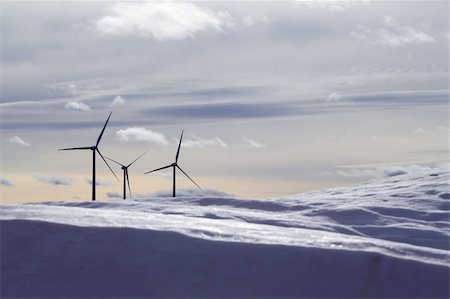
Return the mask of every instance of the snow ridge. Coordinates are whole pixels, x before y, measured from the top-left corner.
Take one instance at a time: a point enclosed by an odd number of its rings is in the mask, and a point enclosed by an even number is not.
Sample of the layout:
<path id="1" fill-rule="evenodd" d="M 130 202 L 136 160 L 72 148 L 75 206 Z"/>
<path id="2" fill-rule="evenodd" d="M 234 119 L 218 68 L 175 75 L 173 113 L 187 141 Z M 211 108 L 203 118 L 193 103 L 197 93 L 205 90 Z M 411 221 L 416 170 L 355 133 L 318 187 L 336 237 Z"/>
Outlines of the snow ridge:
<path id="1" fill-rule="evenodd" d="M 448 164 L 419 175 L 400 175 L 351 187 L 333 189 L 307 193 L 277 199 L 257 200 L 247 200 L 235 198 L 202 198 L 194 197 L 172 198 L 163 197 L 145 198 L 127 201 L 71 202 L 49 202 L 37 204 L 0 206 L 0 220 L 21 219 L 43 221 L 87 227 L 123 227 L 162 231 L 172 231 L 192 237 L 218 241 L 237 242 L 323 248 L 330 249 L 375 252 L 399 258 L 446 266 L 450 264 L 449 244 L 450 238 L 450 200 L 449 189 L 450 173 Z"/>

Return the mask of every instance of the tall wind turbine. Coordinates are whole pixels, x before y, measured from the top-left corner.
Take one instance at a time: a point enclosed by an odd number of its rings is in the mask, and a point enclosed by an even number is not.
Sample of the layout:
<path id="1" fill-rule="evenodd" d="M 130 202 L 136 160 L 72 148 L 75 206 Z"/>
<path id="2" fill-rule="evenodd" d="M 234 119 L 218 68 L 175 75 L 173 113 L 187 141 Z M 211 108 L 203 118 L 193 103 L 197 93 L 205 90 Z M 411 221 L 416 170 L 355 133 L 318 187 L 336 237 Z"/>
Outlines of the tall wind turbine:
<path id="1" fill-rule="evenodd" d="M 92 182 L 92 201 L 96 201 L 96 166 L 95 168 L 96 162 L 96 152 L 99 154 L 105 163 L 116 178 L 118 181 L 119 179 L 118 178 L 109 165 L 102 154 L 101 153 L 98 148 L 98 146 L 109 120 L 112 113 L 111 111 L 106 122 L 99 136 L 95 145 L 86 147 L 78 147 L 68 148 L 58 149 L 61 150 L 92 150 L 93 157 L 93 161 Z"/>
<path id="2" fill-rule="evenodd" d="M 202 188 L 191 178 L 183 171 L 177 163 L 179 155 L 182 140 L 184 129 L 181 134 L 181 135 L 177 151 L 175 159 L 175 162 L 169 165 L 149 171 L 144 174 L 146 174 L 165 169 L 172 167 L 173 167 L 173 192 L 172 194 L 174 198 L 176 195 L 176 168 L 177 168 L 187 177 L 200 189 Z"/>
<path id="3" fill-rule="evenodd" d="M 104 157 L 107 159 L 119 165 L 123 171 L 123 198 L 125 201 L 126 197 L 126 183 L 128 183 L 128 186 L 130 197 L 132 196 L 131 191 L 129 177 L 128 172 L 128 168 L 144 155 L 149 151 L 147 150 L 132 162 L 130 164 L 126 165 L 120 163 L 106 156 Z"/>

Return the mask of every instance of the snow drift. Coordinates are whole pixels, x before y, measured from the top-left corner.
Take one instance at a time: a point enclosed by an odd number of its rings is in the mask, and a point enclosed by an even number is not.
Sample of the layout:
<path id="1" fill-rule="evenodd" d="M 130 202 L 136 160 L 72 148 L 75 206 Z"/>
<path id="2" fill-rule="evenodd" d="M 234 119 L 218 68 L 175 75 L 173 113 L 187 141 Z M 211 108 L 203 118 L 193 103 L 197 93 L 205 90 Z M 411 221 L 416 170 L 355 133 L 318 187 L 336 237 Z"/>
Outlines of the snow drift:
<path id="1" fill-rule="evenodd" d="M 352 187 L 327 190 L 269 200 L 247 200 L 235 198 L 206 198 L 192 197 L 174 198 L 159 197 L 127 201 L 110 200 L 102 202 L 50 202 L 37 204 L 9 205 L 0 206 L 1 231 L 1 298 L 26 297 L 59 298 L 190 297 L 224 298 L 272 297 L 362 297 L 447 298 L 449 294 L 450 255 L 449 251 L 450 221 L 449 167 L 440 167 L 419 175 L 400 175 Z"/>

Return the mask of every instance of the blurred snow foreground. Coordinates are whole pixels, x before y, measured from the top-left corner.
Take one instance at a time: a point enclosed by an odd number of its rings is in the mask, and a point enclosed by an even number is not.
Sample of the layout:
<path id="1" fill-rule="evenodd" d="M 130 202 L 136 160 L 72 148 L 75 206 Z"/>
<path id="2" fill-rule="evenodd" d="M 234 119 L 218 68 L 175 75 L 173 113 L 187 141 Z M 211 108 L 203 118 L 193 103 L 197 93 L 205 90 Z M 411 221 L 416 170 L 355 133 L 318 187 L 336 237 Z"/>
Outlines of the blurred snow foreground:
<path id="1" fill-rule="evenodd" d="M 278 199 L 254 200 L 220 197 L 158 197 L 127 201 L 112 200 L 96 202 L 48 202 L 44 203 L 0 206 L 1 234 L 1 298 L 27 297 L 40 298 L 123 298 L 176 297 L 235 298 L 268 297 L 310 298 L 319 297 L 359 298 L 364 297 L 449 298 L 450 174 L 448 166 L 441 166 L 419 174 L 404 174 L 355 186 L 307 193 Z"/>

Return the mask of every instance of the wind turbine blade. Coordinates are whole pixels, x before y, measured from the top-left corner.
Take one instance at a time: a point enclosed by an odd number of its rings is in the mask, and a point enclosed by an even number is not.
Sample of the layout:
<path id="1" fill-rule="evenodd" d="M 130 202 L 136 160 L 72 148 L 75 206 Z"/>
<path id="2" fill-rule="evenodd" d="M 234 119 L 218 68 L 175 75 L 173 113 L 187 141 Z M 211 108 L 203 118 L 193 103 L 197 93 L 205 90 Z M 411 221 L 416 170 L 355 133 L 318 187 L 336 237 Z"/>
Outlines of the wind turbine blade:
<path id="1" fill-rule="evenodd" d="M 144 155 L 149 151 L 149 149 L 147 150 L 132 162 L 125 167 L 129 167 L 133 164 Z"/>
<path id="2" fill-rule="evenodd" d="M 160 167 L 162 168 L 155 169 L 151 171 L 149 171 L 143 174 L 147 174 L 150 173 L 164 169 L 171 167 L 173 166 L 171 165 L 167 165 L 169 166 Z"/>
<path id="3" fill-rule="evenodd" d="M 128 173 L 128 169 L 125 170 L 126 174 L 126 177 L 128 185 L 128 186 L 130 197 L 131 198 L 132 196 L 130 184 Z"/>
<path id="4" fill-rule="evenodd" d="M 92 149 L 92 147 L 75 147 L 71 148 L 68 148 L 58 149 L 59 151 L 64 150 L 83 150 Z"/>
<path id="5" fill-rule="evenodd" d="M 125 167 L 126 166 L 122 164 L 106 156 L 104 156 L 105 158 L 121 166 Z"/>
<path id="6" fill-rule="evenodd" d="M 193 179 L 189 177 L 190 176 L 185 173 L 187 172 L 184 172 L 177 164 L 176 166 L 182 173 L 183 171 L 183 174 L 187 176 L 199 189 L 202 189 Z"/>
<path id="7" fill-rule="evenodd" d="M 184 130 L 182 130 L 182 131 L 178 147 L 176 155 L 175 163 L 177 163 L 179 155 L 181 144 Z"/>
<path id="8" fill-rule="evenodd" d="M 99 143 L 101 139 L 107 125 L 109 120 L 112 113 L 112 111 L 111 111 L 103 128 L 100 135 L 99 136 L 97 140 L 96 146 L 98 146 Z"/>
<path id="9" fill-rule="evenodd" d="M 105 163 L 116 178 L 117 180 L 118 182 L 119 180 L 118 178 L 112 169 L 109 165 L 104 157 L 98 149 L 96 149 L 99 154 Z"/>

